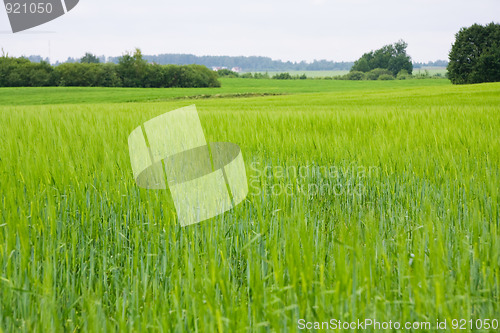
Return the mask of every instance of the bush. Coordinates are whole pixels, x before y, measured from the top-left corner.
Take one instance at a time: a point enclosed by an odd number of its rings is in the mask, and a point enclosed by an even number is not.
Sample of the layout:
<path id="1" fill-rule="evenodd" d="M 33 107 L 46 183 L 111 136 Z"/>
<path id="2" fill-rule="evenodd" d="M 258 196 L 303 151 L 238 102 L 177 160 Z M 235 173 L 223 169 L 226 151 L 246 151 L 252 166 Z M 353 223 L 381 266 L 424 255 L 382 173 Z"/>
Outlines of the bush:
<path id="1" fill-rule="evenodd" d="M 388 74 L 383 74 L 379 76 L 378 79 L 379 80 L 394 80 L 394 77 L 392 75 Z"/>
<path id="2" fill-rule="evenodd" d="M 32 63 L 28 60 L 23 58 L 10 58 L 3 55 L 0 59 L 0 87 L 19 87 L 24 86 L 29 87 L 50 86 L 55 84 L 53 69 L 48 63 L 43 61 L 39 63 Z"/>
<path id="3" fill-rule="evenodd" d="M 294 78 L 287 72 L 286 73 L 282 73 L 276 74 L 272 77 L 272 79 L 285 80 L 290 80 Z"/>
<path id="4" fill-rule="evenodd" d="M 0 87 L 17 86 L 22 86 L 28 84 L 28 78 L 23 77 L 22 72 L 20 69 L 26 67 L 30 62 L 29 60 L 22 58 L 17 59 L 15 58 L 10 58 L 6 56 L 2 56 L 0 59 Z"/>
<path id="5" fill-rule="evenodd" d="M 228 69 L 221 69 L 217 71 L 218 76 L 221 77 L 235 78 L 239 77 L 239 74 L 235 72 Z"/>
<path id="6" fill-rule="evenodd" d="M 430 75 L 428 70 L 423 70 L 425 71 L 419 71 L 419 73 L 413 76 L 416 78 L 419 79 L 425 79 L 430 78 Z"/>
<path id="7" fill-rule="evenodd" d="M 348 80 L 364 80 L 365 78 L 365 73 L 364 73 L 360 71 L 352 71 L 347 74 L 343 76 L 343 79 Z"/>
<path id="8" fill-rule="evenodd" d="M 410 79 L 411 77 L 411 75 L 404 69 L 402 69 L 397 75 L 397 79 L 399 80 L 403 80 Z"/>
<path id="9" fill-rule="evenodd" d="M 256 79 L 269 79 L 269 75 L 266 71 L 266 73 L 254 73 L 253 77 Z"/>
<path id="10" fill-rule="evenodd" d="M 217 80 L 218 76 L 216 72 L 210 70 L 206 67 L 202 65 L 197 65 L 193 64 L 189 65 L 180 66 L 180 83 L 178 87 L 186 88 L 191 87 L 220 87 L 220 82 Z"/>
<path id="11" fill-rule="evenodd" d="M 298 75 L 293 76 L 287 72 L 286 73 L 282 73 L 276 74 L 272 77 L 272 79 L 285 80 L 302 80 L 307 79 L 307 78 L 306 74 Z"/>
<path id="12" fill-rule="evenodd" d="M 144 86 L 148 88 L 164 88 L 168 87 L 167 83 L 167 79 L 165 66 L 163 66 L 156 64 L 154 64 L 147 67 L 147 70 L 144 82 Z"/>
<path id="13" fill-rule="evenodd" d="M 389 70 L 381 68 L 376 68 L 370 71 L 371 72 L 366 73 L 366 79 L 371 80 L 376 80 L 382 75 L 391 75 L 391 73 Z"/>
<path id="14" fill-rule="evenodd" d="M 123 85 L 115 69 L 116 65 L 109 64 L 87 63 L 66 63 L 55 67 L 55 75 L 57 78 L 57 85 L 64 86 L 76 86 L 99 87 L 119 87 Z"/>

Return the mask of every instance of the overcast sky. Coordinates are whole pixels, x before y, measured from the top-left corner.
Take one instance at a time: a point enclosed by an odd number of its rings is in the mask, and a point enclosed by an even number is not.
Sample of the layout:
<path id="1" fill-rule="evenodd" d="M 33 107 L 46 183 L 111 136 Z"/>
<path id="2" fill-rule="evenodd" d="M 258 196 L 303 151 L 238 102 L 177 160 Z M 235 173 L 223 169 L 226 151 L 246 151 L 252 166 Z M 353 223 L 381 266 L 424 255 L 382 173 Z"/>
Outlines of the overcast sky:
<path id="1" fill-rule="evenodd" d="M 446 59 L 455 34 L 461 27 L 500 21 L 500 0 L 283 0 L 255 0 L 249 1 L 227 0 L 184 0 L 180 1 L 140 0 L 80 0 L 79 4 L 67 14 L 51 22 L 22 33 L 12 34 L 5 9 L 0 7 L 0 46 L 12 56 L 35 55 L 50 56 L 51 61 L 64 60 L 69 56 L 80 57 L 87 51 L 100 55 L 115 56 L 138 47 L 146 54 L 175 53 L 190 53 L 198 55 L 260 55 L 278 59 L 295 61 L 321 59 L 337 61 L 349 61 L 357 59 L 365 52 L 396 41 L 401 38 L 409 44 L 408 51 L 414 61 L 424 61 Z"/>

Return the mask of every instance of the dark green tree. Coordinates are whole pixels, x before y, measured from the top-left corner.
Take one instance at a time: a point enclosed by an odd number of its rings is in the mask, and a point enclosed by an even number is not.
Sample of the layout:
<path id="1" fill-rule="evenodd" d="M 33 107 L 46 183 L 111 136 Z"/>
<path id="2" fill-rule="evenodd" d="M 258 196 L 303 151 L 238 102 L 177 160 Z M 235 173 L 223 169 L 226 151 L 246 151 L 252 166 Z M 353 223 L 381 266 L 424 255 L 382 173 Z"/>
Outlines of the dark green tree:
<path id="1" fill-rule="evenodd" d="M 401 70 L 405 70 L 407 73 L 411 74 L 413 70 L 413 66 L 411 60 L 411 58 L 405 54 L 398 54 L 395 56 L 391 57 L 390 61 L 389 59 L 388 69 L 392 74 L 393 76 L 397 76 L 397 75 Z"/>
<path id="2" fill-rule="evenodd" d="M 124 87 L 141 87 L 145 86 L 144 82 L 148 67 L 147 61 L 143 59 L 141 50 L 137 48 L 133 54 L 126 54 L 122 56 L 119 60 L 117 71 L 118 75 L 122 80 Z"/>
<path id="3" fill-rule="evenodd" d="M 369 63 L 370 57 L 365 55 L 362 57 L 357 61 L 355 63 L 353 67 L 357 71 L 366 72 L 370 71 L 370 67 Z"/>
<path id="4" fill-rule="evenodd" d="M 500 81 L 500 24 L 492 23 L 485 26 L 475 24 L 467 28 L 462 28 L 455 36 L 455 41 L 449 54 L 448 76 L 452 83 L 457 84 L 466 84 L 486 82 L 495 82 Z"/>
<path id="5" fill-rule="evenodd" d="M 80 60 L 80 63 L 100 63 L 100 61 L 98 57 L 92 54 L 87 52 Z"/>

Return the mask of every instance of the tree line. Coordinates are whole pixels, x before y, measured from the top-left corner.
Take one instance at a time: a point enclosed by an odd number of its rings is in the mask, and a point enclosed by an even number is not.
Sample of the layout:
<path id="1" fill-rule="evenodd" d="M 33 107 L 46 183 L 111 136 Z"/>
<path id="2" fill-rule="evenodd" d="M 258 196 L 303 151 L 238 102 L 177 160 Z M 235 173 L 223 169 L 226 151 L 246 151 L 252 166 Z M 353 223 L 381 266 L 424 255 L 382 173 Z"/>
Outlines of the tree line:
<path id="1" fill-rule="evenodd" d="M 436 61 L 420 62 L 413 62 L 413 68 L 415 69 L 419 69 L 425 67 L 447 67 L 447 66 L 449 62 L 446 60 L 436 60 Z"/>
<path id="2" fill-rule="evenodd" d="M 338 62 L 323 60 L 315 60 L 310 63 L 305 61 L 297 62 L 274 60 L 268 57 L 256 56 L 198 56 L 190 54 L 161 54 L 159 55 L 145 55 L 144 59 L 151 63 L 164 64 L 175 64 L 179 65 L 198 64 L 206 66 L 210 68 L 214 67 L 239 68 L 244 72 L 281 71 L 309 71 L 332 70 L 349 70 L 354 62 Z M 110 62 L 118 63 L 119 57 L 109 57 L 107 61 Z"/>
<path id="3" fill-rule="evenodd" d="M 210 68 L 214 67 L 231 69 L 236 67 L 241 69 L 242 72 L 268 72 L 305 71 L 333 71 L 337 70 L 342 71 L 350 70 L 355 62 L 338 62 L 323 60 L 314 60 L 311 64 L 305 61 L 297 62 L 274 60 L 270 58 L 253 56 L 247 57 L 242 56 L 238 57 L 228 56 L 197 56 L 190 54 L 161 54 L 159 55 L 144 55 L 143 58 L 149 62 L 163 65 L 170 64 L 182 65 L 195 64 L 200 64 Z M 413 68 L 432 67 L 446 67 L 449 61 L 443 60 L 435 60 L 437 61 L 419 62 L 413 62 Z M 109 62 L 118 64 L 121 57 L 107 57 L 103 55 L 94 57 L 102 63 Z M 38 55 L 32 55 L 25 58 L 33 62 L 49 61 L 49 58 L 44 58 Z M 56 61 L 56 65 L 64 63 L 76 63 L 81 61 L 81 59 L 69 57 L 63 62 Z"/>
<path id="4" fill-rule="evenodd" d="M 118 63 L 100 63 L 98 58 L 90 54 L 86 54 L 79 63 L 66 63 L 55 66 L 51 66 L 47 61 L 33 62 L 25 58 L 16 58 L 6 55 L 0 56 L 0 87 L 25 87 L 58 86 L 103 87 L 134 87 L 157 88 L 180 87 L 184 88 L 191 87 L 220 87 L 217 73 L 202 65 L 168 65 L 150 64 L 144 59 L 140 50 L 136 49 L 133 54 L 126 54 L 118 59 Z"/>

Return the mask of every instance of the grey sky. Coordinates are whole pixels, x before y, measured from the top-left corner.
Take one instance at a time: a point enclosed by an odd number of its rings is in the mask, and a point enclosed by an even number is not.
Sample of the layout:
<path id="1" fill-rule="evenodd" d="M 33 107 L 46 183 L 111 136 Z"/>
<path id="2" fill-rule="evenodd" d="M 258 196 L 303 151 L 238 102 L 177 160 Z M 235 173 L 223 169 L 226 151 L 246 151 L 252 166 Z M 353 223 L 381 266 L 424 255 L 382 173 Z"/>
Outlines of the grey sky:
<path id="1" fill-rule="evenodd" d="M 46 57 L 50 55 L 52 61 L 65 60 L 68 56 L 80 57 L 87 51 L 100 55 L 115 56 L 138 46 L 145 54 L 174 53 L 192 53 L 198 55 L 261 55 L 278 59 L 295 61 L 321 59 L 344 61 L 355 60 L 365 52 L 396 41 L 401 38 L 408 42 L 408 52 L 415 61 L 446 59 L 456 32 L 462 27 L 477 23 L 500 22 L 500 0 L 494 0 L 328 0 L 255 0 L 251 1 L 219 0 L 206 1 L 196 0 L 171 1 L 149 0 L 136 1 L 128 0 L 81 0 L 77 7 L 64 16 L 24 33 L 11 34 L 6 11 L 0 7 L 0 47 L 13 56 L 38 54 Z"/>

